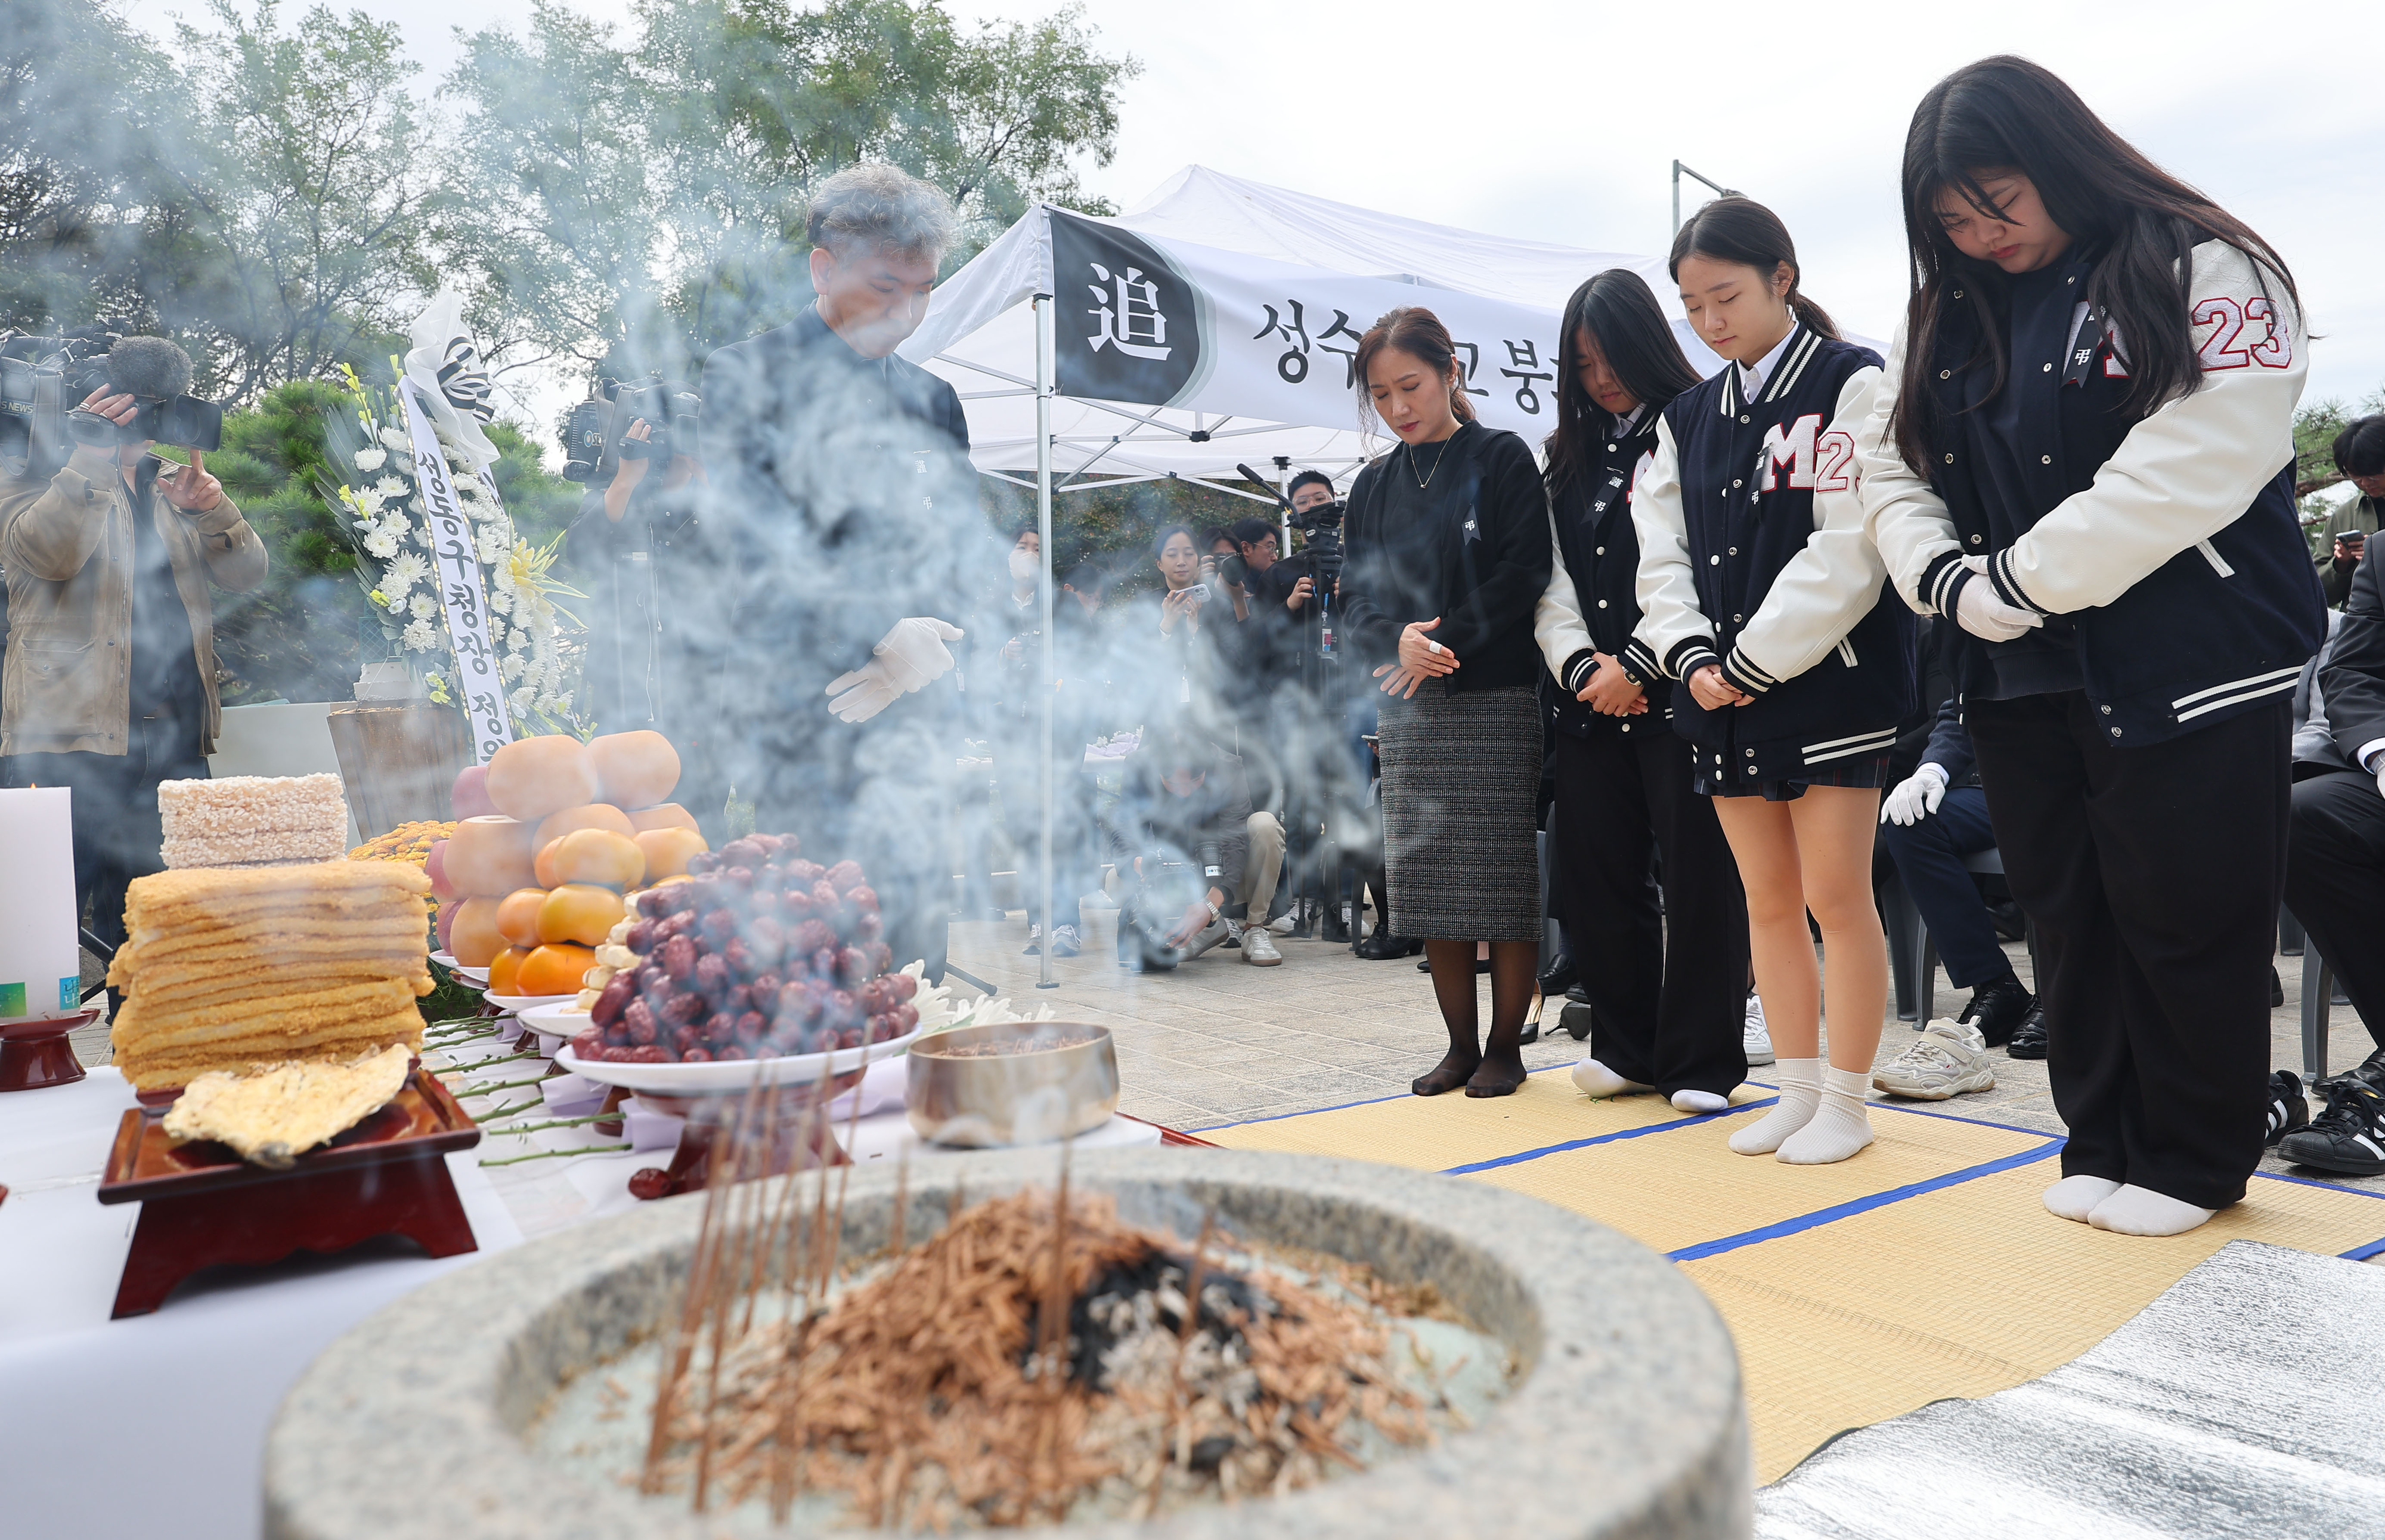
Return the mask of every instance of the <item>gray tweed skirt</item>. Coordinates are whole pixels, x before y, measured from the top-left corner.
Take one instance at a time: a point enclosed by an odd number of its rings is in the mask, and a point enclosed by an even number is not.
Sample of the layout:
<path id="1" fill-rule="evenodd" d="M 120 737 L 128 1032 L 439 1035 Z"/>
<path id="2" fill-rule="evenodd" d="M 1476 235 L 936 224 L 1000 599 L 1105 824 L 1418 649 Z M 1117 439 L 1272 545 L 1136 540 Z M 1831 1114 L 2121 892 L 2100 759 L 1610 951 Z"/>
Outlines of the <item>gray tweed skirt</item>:
<path id="1" fill-rule="evenodd" d="M 1537 943 L 1541 935 L 1536 819 L 1543 736 L 1533 689 L 1522 686 L 1454 693 L 1435 679 L 1420 685 L 1414 698 L 1383 697 L 1379 730 L 1385 853 L 1392 933 L 1408 938 Z"/>

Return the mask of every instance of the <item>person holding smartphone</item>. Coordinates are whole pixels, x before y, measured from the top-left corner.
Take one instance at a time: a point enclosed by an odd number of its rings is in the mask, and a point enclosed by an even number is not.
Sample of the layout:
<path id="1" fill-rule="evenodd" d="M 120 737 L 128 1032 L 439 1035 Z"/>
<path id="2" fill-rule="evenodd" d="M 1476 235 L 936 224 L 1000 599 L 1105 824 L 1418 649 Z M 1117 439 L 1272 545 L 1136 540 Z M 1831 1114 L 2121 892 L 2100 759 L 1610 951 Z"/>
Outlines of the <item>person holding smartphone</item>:
<path id="1" fill-rule="evenodd" d="M 2372 415 L 2354 419 L 2336 436 L 2331 456 L 2338 470 L 2358 495 L 2339 505 L 2319 534 L 2322 545 L 2316 563 L 2326 601 L 2331 608 L 2343 609 L 2349 599 L 2355 571 L 2385 510 L 2385 416 Z"/>
<path id="2" fill-rule="evenodd" d="M 133 878 L 161 870 L 157 785 L 162 780 L 205 778 L 221 724 L 209 587 L 243 594 L 262 584 L 269 564 L 265 546 L 194 448 L 184 466 L 160 459 L 149 439 L 80 444 L 55 475 L 0 483 L 0 567 L 7 572 L 9 622 L 0 717 L 0 748 L 14 783 L 71 786 L 78 904 L 90 907 L 92 932 L 110 945 L 122 941 L 124 889 Z M 170 399 L 189 390 L 190 358 L 164 338 L 129 337 L 109 353 L 109 382 L 82 400 L 80 408 L 120 428 L 133 420 L 143 400 Z"/>

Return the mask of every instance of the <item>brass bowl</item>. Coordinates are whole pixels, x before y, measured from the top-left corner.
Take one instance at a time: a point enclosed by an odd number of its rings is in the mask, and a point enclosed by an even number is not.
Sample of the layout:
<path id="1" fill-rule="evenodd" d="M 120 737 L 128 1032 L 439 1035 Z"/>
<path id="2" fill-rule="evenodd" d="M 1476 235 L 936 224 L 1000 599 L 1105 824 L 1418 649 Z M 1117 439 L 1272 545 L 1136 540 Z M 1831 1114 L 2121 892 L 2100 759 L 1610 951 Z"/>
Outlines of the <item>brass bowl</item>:
<path id="1" fill-rule="evenodd" d="M 905 1095 L 908 1120 L 921 1137 L 940 1143 L 977 1147 L 1049 1143 L 1100 1127 L 1115 1114 L 1120 1095 L 1115 1044 L 1108 1029 L 1094 1025 L 1053 1021 L 970 1026 L 922 1037 L 909 1050 Z M 1087 1034 L 1094 1040 L 1063 1047 L 968 1058 L 952 1056 L 949 1049 L 980 1044 Z"/>

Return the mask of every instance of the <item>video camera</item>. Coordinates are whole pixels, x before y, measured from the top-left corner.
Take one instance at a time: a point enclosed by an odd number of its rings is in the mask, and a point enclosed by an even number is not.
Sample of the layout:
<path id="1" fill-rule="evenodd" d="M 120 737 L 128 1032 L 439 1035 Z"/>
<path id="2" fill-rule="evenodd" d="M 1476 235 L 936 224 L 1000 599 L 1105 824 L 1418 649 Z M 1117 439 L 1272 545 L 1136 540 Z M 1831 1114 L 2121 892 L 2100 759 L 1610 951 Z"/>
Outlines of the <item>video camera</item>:
<path id="1" fill-rule="evenodd" d="M 622 459 L 668 460 L 674 454 L 698 455 L 702 397 L 685 382 L 666 381 L 657 370 L 635 382 L 600 378 L 587 400 L 574 406 L 568 413 L 561 436 L 566 459 L 562 473 L 569 481 L 581 483 L 609 480 Z M 643 441 L 628 437 L 631 428 L 640 419 L 649 424 L 650 436 Z"/>
<path id="2" fill-rule="evenodd" d="M 28 470 L 63 465 L 77 444 L 111 445 L 154 441 L 206 452 L 220 448 L 222 407 L 188 394 L 189 361 L 179 348 L 160 338 L 122 335 L 103 322 L 44 336 L 13 331 L 0 333 L 0 457 L 24 462 Z M 104 387 L 136 397 L 136 415 L 123 425 L 79 408 L 81 402 Z"/>
<path id="3" fill-rule="evenodd" d="M 1279 493 L 1276 498 L 1291 527 L 1303 532 L 1306 551 L 1315 566 L 1317 587 L 1329 592 L 1341 574 L 1344 561 L 1341 532 L 1347 511 L 1346 500 L 1338 499 L 1302 511 L 1295 510 Z M 1265 488 L 1272 485 L 1247 465 L 1237 464 L 1237 468 L 1247 480 Z"/>

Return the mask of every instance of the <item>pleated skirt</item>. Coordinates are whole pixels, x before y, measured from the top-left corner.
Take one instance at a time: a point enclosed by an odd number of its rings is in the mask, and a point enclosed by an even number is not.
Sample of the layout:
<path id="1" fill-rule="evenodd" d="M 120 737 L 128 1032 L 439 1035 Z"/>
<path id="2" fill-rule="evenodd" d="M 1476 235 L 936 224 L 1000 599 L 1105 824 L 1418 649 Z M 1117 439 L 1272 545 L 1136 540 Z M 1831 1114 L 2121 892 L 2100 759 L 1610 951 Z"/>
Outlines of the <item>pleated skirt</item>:
<path id="1" fill-rule="evenodd" d="M 1512 942 L 1541 939 L 1536 822 L 1542 741 L 1535 692 L 1526 686 L 1452 693 L 1437 679 L 1420 685 L 1413 700 L 1383 696 L 1379 732 L 1386 864 L 1392 934 L 1409 938 Z"/>

